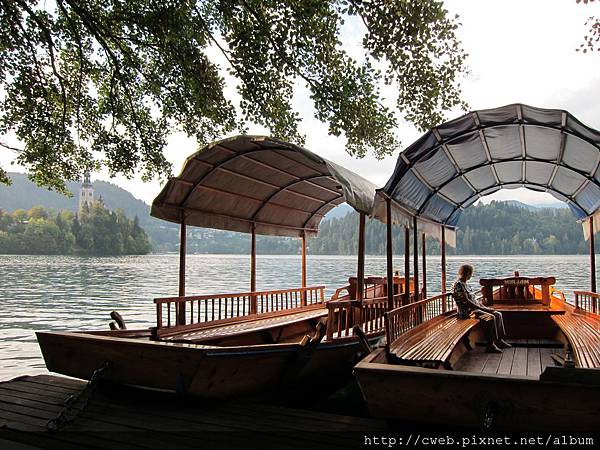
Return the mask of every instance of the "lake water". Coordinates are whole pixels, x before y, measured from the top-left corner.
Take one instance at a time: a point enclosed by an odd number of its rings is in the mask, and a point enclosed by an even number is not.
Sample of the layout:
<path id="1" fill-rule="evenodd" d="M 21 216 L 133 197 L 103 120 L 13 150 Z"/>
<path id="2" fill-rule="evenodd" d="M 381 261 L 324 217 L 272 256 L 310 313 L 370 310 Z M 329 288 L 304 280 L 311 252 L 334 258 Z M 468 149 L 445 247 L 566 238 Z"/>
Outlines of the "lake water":
<path id="1" fill-rule="evenodd" d="M 40 330 L 71 330 L 108 329 L 109 313 L 115 309 L 122 314 L 129 328 L 154 326 L 155 314 L 153 298 L 176 295 L 178 283 L 178 255 L 170 254 L 107 258 L 44 256 L 0 256 L 0 381 L 20 375 L 45 372 L 45 366 L 33 332 Z M 456 256 L 448 258 L 448 283 L 452 281 L 459 265 L 466 262 L 475 265 L 475 278 L 510 276 L 514 270 L 519 270 L 522 276 L 556 276 L 557 288 L 563 290 L 572 300 L 572 290 L 589 288 L 589 260 L 587 256 L 573 256 Z M 187 295 L 212 293 L 243 292 L 249 290 L 249 257 L 233 255 L 189 255 L 187 262 Z M 257 260 L 257 290 L 263 290 L 300 286 L 300 256 L 270 256 L 258 255 Z M 326 285 L 328 295 L 347 283 L 347 278 L 356 272 L 356 258 L 351 256 L 308 256 L 308 285 Z M 428 259 L 428 293 L 437 293 L 440 289 L 440 257 L 431 255 Z M 385 275 L 386 257 L 366 257 L 366 275 Z M 403 269 L 403 257 L 395 258 L 395 268 Z"/>

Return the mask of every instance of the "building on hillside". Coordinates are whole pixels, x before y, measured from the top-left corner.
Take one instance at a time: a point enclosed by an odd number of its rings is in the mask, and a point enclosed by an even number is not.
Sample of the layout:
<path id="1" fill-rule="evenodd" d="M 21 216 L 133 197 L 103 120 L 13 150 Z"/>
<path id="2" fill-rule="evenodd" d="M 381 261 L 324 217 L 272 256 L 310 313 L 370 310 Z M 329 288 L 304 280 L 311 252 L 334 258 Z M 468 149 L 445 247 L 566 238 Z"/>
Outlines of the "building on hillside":
<path id="1" fill-rule="evenodd" d="M 84 211 L 87 205 L 87 210 L 91 209 L 94 199 L 94 192 L 92 184 L 90 180 L 90 175 L 87 171 L 84 176 L 84 180 L 82 185 L 80 189 L 79 198 L 79 207 L 78 211 L 80 216 Z"/>

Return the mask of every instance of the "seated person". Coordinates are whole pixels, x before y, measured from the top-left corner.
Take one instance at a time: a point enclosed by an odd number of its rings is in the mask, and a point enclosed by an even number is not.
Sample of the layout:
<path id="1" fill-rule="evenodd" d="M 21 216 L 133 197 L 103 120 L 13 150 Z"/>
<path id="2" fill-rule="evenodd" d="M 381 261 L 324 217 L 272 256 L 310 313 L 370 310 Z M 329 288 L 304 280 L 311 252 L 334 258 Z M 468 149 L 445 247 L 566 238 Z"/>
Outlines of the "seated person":
<path id="1" fill-rule="evenodd" d="M 502 349 L 512 347 L 504 340 L 506 334 L 503 322 L 502 314 L 492 308 L 484 306 L 477 300 L 466 282 L 471 278 L 474 270 L 472 265 L 460 265 L 458 273 L 458 278 L 454 283 L 452 287 L 453 296 L 457 306 L 459 319 L 472 318 L 477 318 L 485 322 L 489 341 L 487 348 L 487 352 L 494 353 L 499 353 Z"/>

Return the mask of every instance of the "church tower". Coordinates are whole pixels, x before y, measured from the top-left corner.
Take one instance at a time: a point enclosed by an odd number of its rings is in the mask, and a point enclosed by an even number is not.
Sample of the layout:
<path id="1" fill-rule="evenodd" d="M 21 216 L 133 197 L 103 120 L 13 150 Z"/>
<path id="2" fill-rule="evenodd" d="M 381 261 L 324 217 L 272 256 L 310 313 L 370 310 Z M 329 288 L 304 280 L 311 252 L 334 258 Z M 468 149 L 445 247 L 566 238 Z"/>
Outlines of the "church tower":
<path id="1" fill-rule="evenodd" d="M 94 193 L 92 184 L 90 180 L 90 176 L 89 172 L 85 172 L 84 177 L 84 181 L 80 189 L 79 198 L 79 216 L 81 216 L 85 209 L 85 205 L 87 205 L 88 209 L 91 209 L 93 203 L 94 197 Z"/>

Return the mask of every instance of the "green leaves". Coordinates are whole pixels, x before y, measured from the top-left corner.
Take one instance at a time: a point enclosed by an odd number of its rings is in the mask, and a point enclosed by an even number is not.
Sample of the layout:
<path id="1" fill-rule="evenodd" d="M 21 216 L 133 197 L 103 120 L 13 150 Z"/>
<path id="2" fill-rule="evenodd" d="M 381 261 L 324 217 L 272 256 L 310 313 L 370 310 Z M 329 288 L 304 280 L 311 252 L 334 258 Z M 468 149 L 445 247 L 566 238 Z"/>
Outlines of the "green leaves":
<path id="1" fill-rule="evenodd" d="M 0 0 L 0 50 L 0 83 L 5 94 L 0 100 L 0 133 L 14 133 L 24 145 L 16 160 L 29 169 L 31 177 L 39 184 L 64 191 L 66 181 L 78 179 L 84 171 L 108 167 L 109 173 L 130 176 L 140 172 L 144 179 L 169 176 L 171 168 L 163 153 L 170 133 L 181 130 L 202 144 L 246 129 L 251 122 L 267 127 L 273 136 L 302 144 L 305 138 L 299 131 L 301 116 L 293 107 L 293 97 L 299 84 L 307 87 L 318 119 L 328 124 L 330 134 L 347 138 L 347 152 L 360 158 L 370 153 L 380 158 L 400 148 L 395 132 L 401 115 L 423 130 L 442 120 L 442 111 L 462 104 L 458 78 L 464 71 L 464 54 L 456 37 L 457 18 L 449 18 L 441 3 L 433 0 L 375 1 L 269 0 L 198 0 L 194 1 L 112 0 L 57 0 L 52 11 L 33 0 Z M 364 25 L 363 58 L 356 60 L 348 54 L 340 40 L 344 21 Z M 382 80 L 398 88 L 397 109 L 380 92 Z M 225 83 L 236 82 L 239 97 L 231 97 Z M 231 79 L 224 79 L 218 65 L 224 63 Z M 373 62 L 381 61 L 386 70 L 382 74 Z M 0 183 L 7 179 L 0 168 Z"/>

